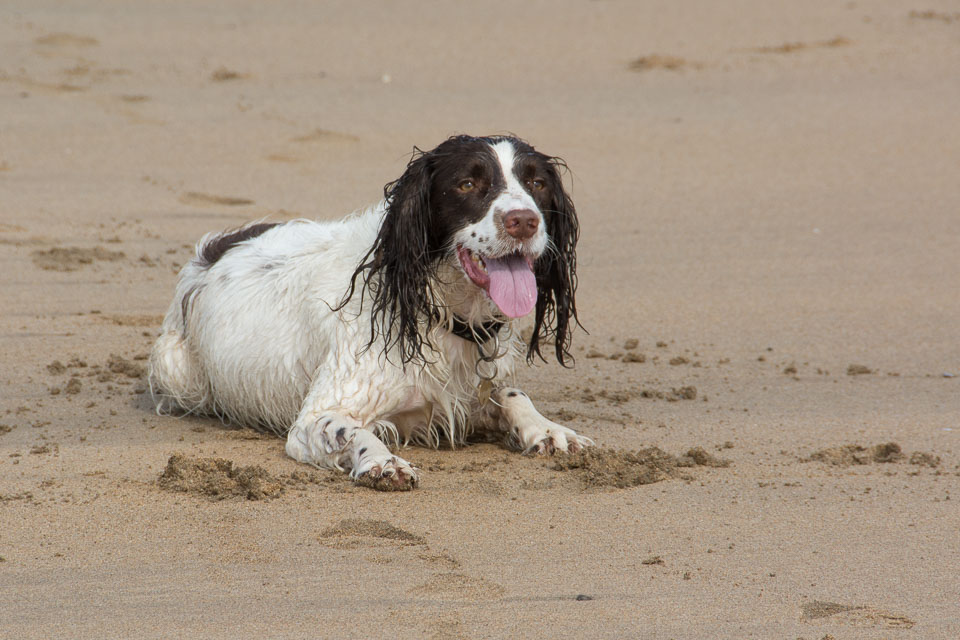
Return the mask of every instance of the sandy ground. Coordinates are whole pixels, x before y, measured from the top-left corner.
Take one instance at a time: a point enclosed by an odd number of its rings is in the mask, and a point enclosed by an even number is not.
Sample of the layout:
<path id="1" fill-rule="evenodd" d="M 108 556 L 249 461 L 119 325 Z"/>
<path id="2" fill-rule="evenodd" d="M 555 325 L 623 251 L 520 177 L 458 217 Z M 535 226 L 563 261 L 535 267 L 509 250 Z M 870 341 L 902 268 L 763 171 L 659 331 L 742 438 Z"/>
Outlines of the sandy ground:
<path id="1" fill-rule="evenodd" d="M 460 5 L 420 2 L 157 2 L 5 0 L 0 14 L 0 636 L 9 638 L 204 637 L 958 638 L 960 632 L 960 332 L 960 10 L 954 2 L 933 0 L 870 2 L 483 2 Z M 201 234 L 258 218 L 335 217 L 378 200 L 383 184 L 399 176 L 413 145 L 429 148 L 451 134 L 509 132 L 567 160 L 581 221 L 579 309 L 587 330 L 575 336 L 576 369 L 541 364 L 520 379 L 545 412 L 617 451 L 655 446 L 675 456 L 699 446 L 731 465 L 687 467 L 658 483 L 619 489 L 488 444 L 457 451 L 406 451 L 425 470 L 420 490 L 383 494 L 286 460 L 281 441 L 198 418 L 156 417 L 140 370 L 171 296 L 176 272 Z M 173 454 L 230 461 L 205 468 L 215 486 L 242 488 L 238 497 L 177 491 L 159 478 Z"/>

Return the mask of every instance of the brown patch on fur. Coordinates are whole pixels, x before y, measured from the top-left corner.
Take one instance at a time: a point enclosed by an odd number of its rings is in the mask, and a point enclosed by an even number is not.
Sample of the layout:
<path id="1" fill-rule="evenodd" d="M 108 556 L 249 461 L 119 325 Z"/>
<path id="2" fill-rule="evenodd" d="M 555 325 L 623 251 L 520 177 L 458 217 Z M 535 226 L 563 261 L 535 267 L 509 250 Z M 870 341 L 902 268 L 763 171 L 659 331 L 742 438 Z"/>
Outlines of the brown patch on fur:
<path id="1" fill-rule="evenodd" d="M 279 225 L 281 223 L 257 223 L 224 233 L 207 242 L 201 250 L 201 259 L 204 266 L 209 266 L 215 263 L 230 249 L 240 243 L 259 236 L 270 229 Z"/>

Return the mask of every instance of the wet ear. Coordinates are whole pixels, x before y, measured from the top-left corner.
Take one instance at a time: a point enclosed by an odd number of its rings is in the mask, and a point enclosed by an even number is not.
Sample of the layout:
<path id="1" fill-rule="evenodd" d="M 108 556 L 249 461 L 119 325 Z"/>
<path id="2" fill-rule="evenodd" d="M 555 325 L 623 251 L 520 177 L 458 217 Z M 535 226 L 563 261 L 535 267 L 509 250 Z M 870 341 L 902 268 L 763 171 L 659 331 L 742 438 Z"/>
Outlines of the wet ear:
<path id="1" fill-rule="evenodd" d="M 537 262 L 535 269 L 538 291 L 533 332 L 528 348 L 527 359 L 532 360 L 535 355 L 543 359 L 540 349 L 541 342 L 553 338 L 556 357 L 563 366 L 568 366 L 567 360 L 572 358 L 570 352 L 572 325 L 579 325 L 575 306 L 576 274 L 576 245 L 579 235 L 579 225 L 574 204 L 564 189 L 559 169 L 566 166 L 561 159 L 551 157 L 548 161 L 548 185 L 550 197 L 544 212 L 550 246 Z"/>
<path id="2" fill-rule="evenodd" d="M 404 364 L 413 360 L 424 360 L 422 336 L 418 324 L 432 315 L 436 303 L 430 284 L 435 274 L 436 260 L 429 248 L 430 218 L 430 193 L 432 174 L 429 154 L 416 151 L 400 179 L 385 186 L 386 210 L 377 238 L 355 273 L 345 302 L 353 292 L 357 277 L 362 277 L 364 289 L 362 295 L 369 295 L 373 320 L 368 348 L 379 337 L 383 339 L 387 354 L 396 345 Z"/>

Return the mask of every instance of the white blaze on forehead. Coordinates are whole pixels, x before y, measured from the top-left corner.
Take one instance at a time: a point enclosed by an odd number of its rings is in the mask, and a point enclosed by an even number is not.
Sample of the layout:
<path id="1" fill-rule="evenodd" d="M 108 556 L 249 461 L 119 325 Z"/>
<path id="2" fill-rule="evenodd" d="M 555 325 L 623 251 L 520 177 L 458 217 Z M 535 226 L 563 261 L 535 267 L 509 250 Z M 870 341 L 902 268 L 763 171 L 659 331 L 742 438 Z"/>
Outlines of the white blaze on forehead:
<path id="1" fill-rule="evenodd" d="M 496 211 L 506 212 L 518 209 L 528 209 L 539 212 L 539 210 L 530 194 L 524 189 L 514 172 L 514 166 L 516 158 L 514 145 L 509 141 L 504 140 L 490 145 L 498 161 L 505 183 L 505 189 L 495 200 L 492 208 Z"/>

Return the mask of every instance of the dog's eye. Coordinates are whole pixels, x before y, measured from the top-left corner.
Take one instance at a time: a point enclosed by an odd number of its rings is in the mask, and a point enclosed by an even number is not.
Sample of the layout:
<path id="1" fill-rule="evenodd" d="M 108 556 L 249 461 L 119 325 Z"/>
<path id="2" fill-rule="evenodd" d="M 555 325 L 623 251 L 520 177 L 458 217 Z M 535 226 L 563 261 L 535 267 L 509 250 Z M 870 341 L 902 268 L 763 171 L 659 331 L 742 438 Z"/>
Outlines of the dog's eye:
<path id="1" fill-rule="evenodd" d="M 543 180 L 539 179 L 534 179 L 526 182 L 529 188 L 535 191 L 540 191 L 545 188 L 545 184 Z"/>
<path id="2" fill-rule="evenodd" d="M 459 191 L 463 193 L 467 193 L 475 189 L 476 185 L 472 180 L 465 180 L 460 182 L 457 187 Z"/>

